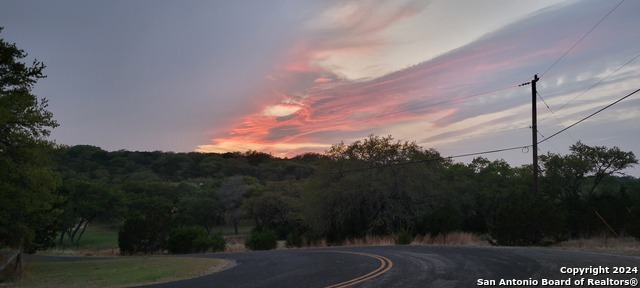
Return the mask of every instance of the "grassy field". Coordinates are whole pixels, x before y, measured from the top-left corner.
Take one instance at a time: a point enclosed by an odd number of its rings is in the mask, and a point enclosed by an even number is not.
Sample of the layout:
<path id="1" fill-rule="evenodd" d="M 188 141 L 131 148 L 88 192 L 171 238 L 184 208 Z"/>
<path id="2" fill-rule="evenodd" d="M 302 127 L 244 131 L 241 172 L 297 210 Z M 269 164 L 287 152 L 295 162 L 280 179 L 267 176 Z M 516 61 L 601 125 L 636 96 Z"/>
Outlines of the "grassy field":
<path id="1" fill-rule="evenodd" d="M 65 238 L 64 245 L 57 245 L 57 249 L 67 248 L 76 249 L 93 249 L 97 250 L 102 249 L 107 249 L 111 248 L 118 247 L 118 231 L 112 228 L 108 228 L 102 225 L 98 224 L 90 224 L 87 228 L 78 245 L 72 244 L 68 238 Z"/>
<path id="2" fill-rule="evenodd" d="M 36 261 L 25 264 L 26 275 L 23 280 L 17 283 L 17 287 L 121 287 L 151 283 L 165 282 L 194 277 L 218 270 L 230 264 L 227 260 L 215 259 L 168 257 L 120 257 L 113 259 L 108 259 L 62 262 L 48 262 Z"/>
<path id="3" fill-rule="evenodd" d="M 86 256 L 115 256 L 119 255 L 118 242 L 118 233 L 117 229 L 96 223 L 88 226 L 83 236 L 78 244 L 73 244 L 66 238 L 63 245 L 58 245 L 48 250 L 38 253 L 45 255 L 63 255 Z M 238 228 L 240 235 L 249 235 L 252 229 L 252 220 L 243 220 Z M 234 236 L 234 229 L 232 225 L 213 227 L 212 232 L 219 232 L 226 236 Z M 244 244 L 234 247 L 234 243 L 228 243 L 232 251 L 245 251 Z"/>

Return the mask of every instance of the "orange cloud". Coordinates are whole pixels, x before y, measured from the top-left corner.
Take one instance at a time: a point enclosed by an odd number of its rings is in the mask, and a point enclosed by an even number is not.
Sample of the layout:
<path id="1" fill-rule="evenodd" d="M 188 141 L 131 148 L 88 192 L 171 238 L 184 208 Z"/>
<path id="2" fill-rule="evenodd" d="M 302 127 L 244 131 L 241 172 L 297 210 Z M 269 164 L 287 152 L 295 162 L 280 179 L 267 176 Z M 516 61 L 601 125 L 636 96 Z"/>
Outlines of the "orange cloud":
<path id="1" fill-rule="evenodd" d="M 319 77 L 317 78 L 312 82 L 317 83 L 325 83 L 333 81 L 333 80 L 329 78 Z"/>
<path id="2" fill-rule="evenodd" d="M 333 143 L 365 136 L 371 133 L 388 134 L 392 128 L 407 139 L 440 140 L 444 137 L 453 137 L 478 131 L 486 133 L 502 129 L 515 129 L 523 123 L 523 106 L 528 104 L 528 93 L 515 89 L 480 95 L 479 93 L 506 87 L 514 87 L 532 77 L 544 61 L 556 57 L 566 46 L 564 40 L 543 47 L 531 47 L 529 33 L 542 33 L 538 23 L 534 21 L 508 27 L 488 35 L 474 42 L 428 61 L 372 79 L 350 79 L 339 73 L 340 68 L 331 66 L 329 60 L 340 53 L 367 53 L 378 48 L 384 41 L 378 33 L 398 21 L 414 15 L 406 5 L 380 17 L 365 17 L 347 7 L 339 13 L 336 19 L 324 19 L 313 32 L 301 39 L 269 75 L 269 90 L 256 98 L 263 103 L 261 110 L 243 117 L 242 122 L 227 128 L 229 132 L 214 138 L 210 144 L 198 146 L 198 151 L 212 152 L 258 150 L 272 153 L 278 156 L 290 156 L 294 153 L 309 151 L 321 152 Z M 378 11 L 368 6 L 369 11 Z"/>

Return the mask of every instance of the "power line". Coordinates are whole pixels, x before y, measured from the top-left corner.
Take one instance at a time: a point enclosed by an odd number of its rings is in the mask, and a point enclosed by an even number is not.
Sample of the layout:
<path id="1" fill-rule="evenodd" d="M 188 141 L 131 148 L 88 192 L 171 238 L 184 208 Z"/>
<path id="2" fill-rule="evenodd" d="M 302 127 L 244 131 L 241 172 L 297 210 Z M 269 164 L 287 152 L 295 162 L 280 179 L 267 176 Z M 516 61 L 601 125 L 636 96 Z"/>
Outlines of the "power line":
<path id="1" fill-rule="evenodd" d="M 572 50 L 583 40 L 599 25 L 617 8 L 625 1 L 623 0 L 622 0 L 612 9 L 585 34 L 576 42 L 549 67 L 542 73 L 541 73 L 540 77 L 541 77 L 547 72 L 551 69 L 559 62 Z"/>
<path id="2" fill-rule="evenodd" d="M 578 98 L 598 85 L 623 68 L 635 60 L 640 57 L 640 53 L 622 65 L 602 79 L 585 90 L 575 97 L 573 98 L 569 101 L 556 110 L 556 112 L 559 111 L 572 102 Z M 551 116 L 546 117 L 540 121 L 540 123 L 544 121 Z"/>
<path id="3" fill-rule="evenodd" d="M 382 165 L 351 169 L 332 172 L 321 173 L 320 175 L 337 174 L 357 172 L 369 170 L 400 166 L 410 165 L 423 163 L 442 160 L 488 154 L 510 151 L 520 149 L 520 150 L 529 149 L 533 145 L 523 145 L 521 146 L 517 146 L 471 153 L 461 154 L 445 157 L 436 157 L 427 159 Z M 565 128 L 536 143 L 539 144 L 545 142 L 559 134 L 588 119 L 593 116 L 624 100 L 625 99 L 640 91 L 640 88 L 604 107 Z M 536 132 L 542 135 L 539 131 Z"/>
<path id="4" fill-rule="evenodd" d="M 637 89 L 629 94 L 600 109 L 593 113 L 563 129 L 540 141 L 537 143 L 539 144 L 546 141 L 563 132 L 591 117 L 620 102 L 625 99 L 640 91 L 640 89 Z"/>
<path id="5" fill-rule="evenodd" d="M 537 92 L 536 92 L 539 97 L 543 102 L 551 113 L 562 127 L 565 128 L 565 126 L 546 102 L 542 96 Z M 576 141 L 574 137 L 569 133 L 568 134 L 574 141 L 574 142 Z M 540 135 L 544 138 L 544 137 L 541 133 Z M 549 118 L 547 117 L 542 120 Z M 541 123 L 542 121 L 538 122 Z"/>
<path id="6" fill-rule="evenodd" d="M 550 142 L 547 143 L 553 148 L 560 154 L 560 150 L 554 145 Z M 538 129 L 538 133 L 541 137 L 542 135 L 542 138 L 546 138 L 545 137 Z"/>
<path id="7" fill-rule="evenodd" d="M 339 174 L 346 173 L 359 172 L 368 170 L 386 168 L 391 167 L 411 165 L 429 162 L 436 161 L 465 157 L 496 153 L 515 150 L 521 150 L 528 149 L 532 145 L 526 145 L 522 146 L 518 146 L 506 148 L 471 153 L 455 155 L 446 157 L 443 156 L 425 159 L 413 161 L 409 161 L 405 162 L 374 166 L 350 169 L 332 172 L 321 173 L 318 175 L 322 175 Z"/>

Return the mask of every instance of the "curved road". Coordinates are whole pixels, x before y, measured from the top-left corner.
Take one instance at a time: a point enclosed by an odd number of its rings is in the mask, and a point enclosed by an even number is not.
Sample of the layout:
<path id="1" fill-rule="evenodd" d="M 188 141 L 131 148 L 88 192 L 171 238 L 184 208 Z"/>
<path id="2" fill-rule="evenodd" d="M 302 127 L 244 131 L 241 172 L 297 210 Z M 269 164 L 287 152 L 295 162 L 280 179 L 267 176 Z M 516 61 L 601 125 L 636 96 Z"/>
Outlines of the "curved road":
<path id="1" fill-rule="evenodd" d="M 206 257 L 230 259 L 236 262 L 236 266 L 220 272 L 192 279 L 145 286 L 150 287 L 357 287 L 478 287 L 482 284 L 494 284 L 498 287 L 501 280 L 508 281 L 519 280 L 518 285 L 505 285 L 524 287 L 558 287 L 557 283 L 543 283 L 543 279 L 564 280 L 571 278 L 570 287 L 584 287 L 588 286 L 611 287 L 619 286 L 624 287 L 633 287 L 633 279 L 640 279 L 640 258 L 596 253 L 537 248 L 473 247 L 439 246 L 388 246 L 384 247 L 357 247 L 271 251 L 190 255 L 189 257 Z M 592 270 L 582 275 L 561 274 L 561 267 L 576 268 L 601 267 L 608 268 L 608 274 Z M 613 274 L 615 267 L 630 267 L 629 274 Z M 583 286 L 573 281 L 585 280 Z M 630 282 L 615 282 L 621 280 Z"/>

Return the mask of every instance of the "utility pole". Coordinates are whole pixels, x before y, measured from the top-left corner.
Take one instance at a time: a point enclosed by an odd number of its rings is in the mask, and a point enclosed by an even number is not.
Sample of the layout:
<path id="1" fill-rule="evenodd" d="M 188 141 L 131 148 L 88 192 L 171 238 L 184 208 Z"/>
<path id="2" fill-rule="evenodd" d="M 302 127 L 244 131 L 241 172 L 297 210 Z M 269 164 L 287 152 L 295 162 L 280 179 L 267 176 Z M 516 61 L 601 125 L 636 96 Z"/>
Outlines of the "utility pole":
<path id="1" fill-rule="evenodd" d="M 538 192 L 538 146 L 537 135 L 538 131 L 537 130 L 537 104 L 536 97 L 537 93 L 536 88 L 536 84 L 539 79 L 536 73 L 534 78 L 531 82 L 532 92 L 532 150 L 533 180 L 533 194 L 537 196 Z"/>
<path id="2" fill-rule="evenodd" d="M 525 86 L 531 84 L 532 88 L 532 126 L 531 124 L 532 132 L 532 170 L 533 184 L 532 188 L 534 196 L 538 194 L 538 160 L 537 129 L 537 104 L 536 97 L 537 93 L 536 88 L 536 84 L 539 79 L 536 73 L 533 80 L 519 85 L 520 86 Z"/>

